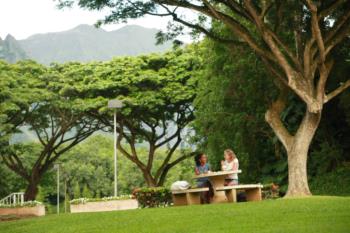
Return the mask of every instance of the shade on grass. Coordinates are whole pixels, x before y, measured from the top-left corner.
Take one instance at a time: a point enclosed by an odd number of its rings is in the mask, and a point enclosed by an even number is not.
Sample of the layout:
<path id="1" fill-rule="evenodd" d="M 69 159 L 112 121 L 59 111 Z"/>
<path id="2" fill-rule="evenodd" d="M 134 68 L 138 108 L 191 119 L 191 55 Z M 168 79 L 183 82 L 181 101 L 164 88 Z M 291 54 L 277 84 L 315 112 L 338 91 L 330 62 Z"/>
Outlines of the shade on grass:
<path id="1" fill-rule="evenodd" d="M 194 232 L 240 232 L 244 233 L 253 232 L 309 232 L 315 232 L 319 233 L 324 232 L 338 232 L 345 233 L 350 232 L 350 197 L 311 197 L 300 199 L 283 199 L 251 203 L 224 204 L 193 206 L 152 209 L 144 209 L 123 211 L 92 213 L 52 215 L 44 217 L 8 222 L 0 222 L 0 233 L 13 232 L 53 233 L 74 232 L 139 232 L 185 233 Z"/>

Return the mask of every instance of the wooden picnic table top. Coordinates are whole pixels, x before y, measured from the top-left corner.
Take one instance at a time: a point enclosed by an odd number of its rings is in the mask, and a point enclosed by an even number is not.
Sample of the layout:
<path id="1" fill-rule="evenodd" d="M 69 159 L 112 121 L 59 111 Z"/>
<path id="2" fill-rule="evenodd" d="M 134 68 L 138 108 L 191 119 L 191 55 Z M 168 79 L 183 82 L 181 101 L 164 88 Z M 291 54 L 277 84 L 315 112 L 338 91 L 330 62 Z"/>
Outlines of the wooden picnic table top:
<path id="1" fill-rule="evenodd" d="M 193 179 L 204 178 L 218 176 L 226 176 L 232 174 L 238 174 L 242 172 L 241 170 L 238 170 L 234 171 L 225 171 L 209 172 L 204 174 L 196 175 L 193 177 Z"/>

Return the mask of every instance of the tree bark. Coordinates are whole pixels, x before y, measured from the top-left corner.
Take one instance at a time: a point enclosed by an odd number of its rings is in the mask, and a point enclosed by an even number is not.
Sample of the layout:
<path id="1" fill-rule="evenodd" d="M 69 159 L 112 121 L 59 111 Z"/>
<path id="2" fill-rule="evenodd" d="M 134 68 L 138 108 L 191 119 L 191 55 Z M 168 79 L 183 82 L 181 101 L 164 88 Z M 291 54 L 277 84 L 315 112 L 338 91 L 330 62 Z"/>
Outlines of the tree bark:
<path id="1" fill-rule="evenodd" d="M 316 114 L 306 111 L 304 118 L 297 132 L 293 138 L 291 145 L 289 145 L 287 150 L 288 158 L 288 190 L 285 197 L 306 196 L 311 195 L 308 183 L 307 172 L 307 160 L 309 148 L 320 121 L 321 116 L 321 112 Z"/>
<path id="2" fill-rule="evenodd" d="M 34 179 L 30 180 L 25 192 L 24 197 L 25 201 L 30 201 L 35 200 L 36 197 L 38 193 L 38 189 L 39 181 L 38 179 Z"/>
<path id="3" fill-rule="evenodd" d="M 143 174 L 143 176 L 146 182 L 148 187 L 156 187 L 158 186 L 156 181 L 153 177 L 149 170 L 147 169 L 141 169 Z"/>

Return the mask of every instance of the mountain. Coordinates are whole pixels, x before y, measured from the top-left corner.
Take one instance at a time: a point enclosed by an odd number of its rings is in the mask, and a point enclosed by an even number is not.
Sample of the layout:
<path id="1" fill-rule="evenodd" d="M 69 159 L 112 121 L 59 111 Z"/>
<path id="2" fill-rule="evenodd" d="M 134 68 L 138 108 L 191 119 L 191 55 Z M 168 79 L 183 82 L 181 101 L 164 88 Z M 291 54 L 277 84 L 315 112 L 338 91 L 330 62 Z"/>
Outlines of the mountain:
<path id="1" fill-rule="evenodd" d="M 80 25 L 70 30 L 59 32 L 33 35 L 26 39 L 18 41 L 20 45 L 28 56 L 32 59 L 44 64 L 49 64 L 53 62 L 81 61 L 82 62 L 97 60 L 108 60 L 116 56 L 145 54 L 155 52 L 162 52 L 171 48 L 171 42 L 159 46 L 155 45 L 156 41 L 155 36 L 158 30 L 134 25 L 129 25 L 114 31 L 108 31 L 88 25 Z"/>
<path id="2" fill-rule="evenodd" d="M 25 52 L 22 48 L 18 41 L 11 35 L 7 35 L 4 41 L 0 37 L 0 59 L 3 59 L 7 61 L 7 62 L 14 63 L 18 61 L 19 60 L 27 59 L 28 57 Z"/>

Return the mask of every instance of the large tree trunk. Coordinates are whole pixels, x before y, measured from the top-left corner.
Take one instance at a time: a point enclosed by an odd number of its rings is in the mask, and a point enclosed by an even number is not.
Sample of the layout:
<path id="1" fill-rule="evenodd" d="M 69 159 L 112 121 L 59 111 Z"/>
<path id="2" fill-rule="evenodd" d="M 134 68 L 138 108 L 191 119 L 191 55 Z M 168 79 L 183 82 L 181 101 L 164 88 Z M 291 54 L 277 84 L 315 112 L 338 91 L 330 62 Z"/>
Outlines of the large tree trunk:
<path id="1" fill-rule="evenodd" d="M 35 200 L 36 197 L 38 193 L 38 188 L 41 178 L 42 175 L 41 174 L 37 169 L 33 169 L 30 177 L 27 181 L 28 181 L 28 185 L 25 192 L 24 197 L 24 198 L 26 201 L 30 201 Z"/>
<path id="2" fill-rule="evenodd" d="M 303 144 L 304 145 L 295 145 L 295 148 L 294 148 L 288 152 L 288 190 L 286 196 L 302 196 L 311 195 L 308 184 L 307 173 L 307 156 L 309 145 Z"/>
<path id="3" fill-rule="evenodd" d="M 25 200 L 26 201 L 30 201 L 35 200 L 37 193 L 38 195 L 38 190 L 39 180 L 33 179 L 34 180 L 30 180 L 25 192 L 24 196 Z"/>
<path id="4" fill-rule="evenodd" d="M 308 151 L 311 143 L 320 121 L 321 113 L 311 113 L 307 111 L 306 112 L 305 116 L 297 132 L 293 138 L 292 143 L 287 150 L 288 156 L 288 189 L 286 197 L 303 196 L 311 195 L 308 184 L 307 169 L 307 165 Z"/>

